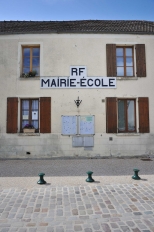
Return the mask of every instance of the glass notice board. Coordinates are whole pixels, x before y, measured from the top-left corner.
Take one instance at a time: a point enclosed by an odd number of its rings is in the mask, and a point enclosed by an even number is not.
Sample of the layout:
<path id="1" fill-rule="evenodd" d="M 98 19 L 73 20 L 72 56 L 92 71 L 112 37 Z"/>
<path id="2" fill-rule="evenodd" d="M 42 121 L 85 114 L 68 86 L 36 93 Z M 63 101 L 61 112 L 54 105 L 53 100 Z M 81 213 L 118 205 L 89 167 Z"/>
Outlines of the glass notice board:
<path id="1" fill-rule="evenodd" d="M 94 130 L 94 116 L 92 115 L 88 115 L 90 116 L 79 116 L 79 134 L 84 135 L 93 135 L 95 133 Z"/>
<path id="2" fill-rule="evenodd" d="M 95 119 L 94 115 L 89 115 L 85 116 L 63 116 L 61 117 L 62 127 L 62 135 L 94 135 L 95 133 L 94 123 Z"/>
<path id="3" fill-rule="evenodd" d="M 77 133 L 77 116 L 63 116 L 61 117 L 62 125 L 62 135 L 76 135 Z"/>

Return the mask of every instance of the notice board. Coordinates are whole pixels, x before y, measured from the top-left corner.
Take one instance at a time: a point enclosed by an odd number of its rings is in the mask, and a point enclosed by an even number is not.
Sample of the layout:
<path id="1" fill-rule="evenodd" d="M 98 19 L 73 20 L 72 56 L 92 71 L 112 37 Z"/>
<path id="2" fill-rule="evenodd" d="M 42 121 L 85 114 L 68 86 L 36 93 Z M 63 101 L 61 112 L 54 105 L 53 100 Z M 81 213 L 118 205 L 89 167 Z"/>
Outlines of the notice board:
<path id="1" fill-rule="evenodd" d="M 62 135 L 76 135 L 77 133 L 77 116 L 61 116 L 62 126 Z"/>
<path id="2" fill-rule="evenodd" d="M 91 135 L 95 134 L 94 125 L 94 115 L 91 115 L 87 116 L 79 116 L 79 134 L 84 135 Z"/>

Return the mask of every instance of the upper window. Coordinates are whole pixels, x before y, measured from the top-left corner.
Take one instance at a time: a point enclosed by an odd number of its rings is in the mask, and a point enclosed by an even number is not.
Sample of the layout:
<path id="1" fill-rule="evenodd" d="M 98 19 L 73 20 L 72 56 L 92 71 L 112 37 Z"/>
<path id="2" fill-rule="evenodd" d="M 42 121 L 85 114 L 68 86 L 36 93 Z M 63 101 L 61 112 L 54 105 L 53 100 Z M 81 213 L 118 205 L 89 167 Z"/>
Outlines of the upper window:
<path id="1" fill-rule="evenodd" d="M 145 52 L 146 52 L 145 48 L 145 44 L 137 44 L 133 46 L 119 46 L 115 44 L 106 44 L 106 51 L 107 71 L 107 76 L 110 77 L 136 77 L 134 76 L 141 77 L 146 77 L 146 61 Z"/>
<path id="2" fill-rule="evenodd" d="M 133 47 L 117 47 L 116 50 L 116 64 L 117 72 L 117 76 L 122 76 L 129 77 L 127 76 L 131 77 L 134 76 L 134 64 L 133 51 Z"/>
<path id="3" fill-rule="evenodd" d="M 22 76 L 39 76 L 40 74 L 40 47 L 38 46 L 27 46 L 22 48 L 22 58 L 23 60 L 22 65 L 23 63 L 22 68 Z"/>

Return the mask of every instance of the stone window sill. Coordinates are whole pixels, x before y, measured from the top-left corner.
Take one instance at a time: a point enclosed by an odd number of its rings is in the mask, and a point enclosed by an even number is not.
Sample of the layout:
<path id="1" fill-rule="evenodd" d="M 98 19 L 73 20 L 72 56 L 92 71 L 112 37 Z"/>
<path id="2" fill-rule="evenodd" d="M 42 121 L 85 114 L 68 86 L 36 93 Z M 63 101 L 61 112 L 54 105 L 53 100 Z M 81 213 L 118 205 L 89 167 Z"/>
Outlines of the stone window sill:
<path id="1" fill-rule="evenodd" d="M 19 136 L 24 136 L 22 137 L 27 136 L 40 136 L 40 133 L 18 133 Z"/>
<path id="2" fill-rule="evenodd" d="M 118 133 L 115 135 L 120 136 L 140 136 L 140 133 Z"/>

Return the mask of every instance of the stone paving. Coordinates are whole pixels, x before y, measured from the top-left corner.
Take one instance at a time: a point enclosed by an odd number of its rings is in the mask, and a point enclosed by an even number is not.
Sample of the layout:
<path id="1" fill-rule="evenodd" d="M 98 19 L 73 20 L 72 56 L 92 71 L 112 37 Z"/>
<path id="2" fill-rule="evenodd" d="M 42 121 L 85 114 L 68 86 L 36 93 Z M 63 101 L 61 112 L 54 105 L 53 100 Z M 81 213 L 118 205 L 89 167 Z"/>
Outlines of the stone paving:
<path id="1" fill-rule="evenodd" d="M 125 232 L 129 231 L 138 232 L 142 231 L 147 232 L 154 231 L 154 172 L 153 161 L 142 161 L 139 159 L 110 159 L 98 160 L 8 160 L 0 160 L 0 232 L 12 231 L 29 232 L 37 231 L 48 232 L 72 232 L 76 231 L 91 232 L 108 232 L 112 231 L 117 232 Z M 35 172 L 46 170 L 48 174 L 43 178 L 47 181 L 47 185 L 38 185 L 37 181 L 40 177 L 34 175 Z M 93 169 L 95 182 L 91 183 L 85 182 L 87 168 Z M 142 180 L 136 181 L 131 178 L 135 167 L 141 168 L 139 174 Z M 48 170 L 49 166 L 55 168 L 53 175 L 52 170 Z M 102 168 L 107 171 L 106 175 Z M 74 171 L 75 167 L 79 171 Z M 63 173 L 64 177 L 59 174 Z M 125 170 L 125 173 L 121 173 Z"/>

